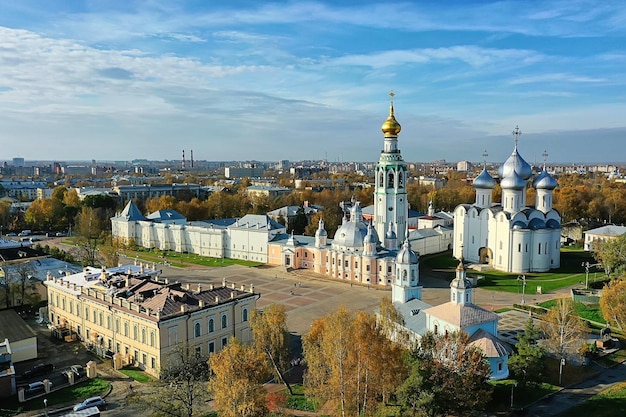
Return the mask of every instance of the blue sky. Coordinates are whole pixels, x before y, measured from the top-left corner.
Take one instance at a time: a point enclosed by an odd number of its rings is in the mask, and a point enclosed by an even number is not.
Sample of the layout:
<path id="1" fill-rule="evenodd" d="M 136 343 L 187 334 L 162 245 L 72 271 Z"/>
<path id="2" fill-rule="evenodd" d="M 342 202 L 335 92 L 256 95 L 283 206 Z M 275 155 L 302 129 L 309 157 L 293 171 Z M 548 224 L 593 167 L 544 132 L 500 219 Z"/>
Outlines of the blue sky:
<path id="1" fill-rule="evenodd" d="M 362 1 L 131 1 L 0 0 L 0 158 L 76 160 L 180 159 L 181 150 L 193 150 L 195 159 L 264 161 L 312 159 L 376 161 L 382 146 L 381 126 L 388 113 L 390 89 L 395 91 L 396 117 L 403 127 L 398 142 L 406 161 L 459 160 L 481 161 L 485 149 L 491 161 L 504 161 L 514 145 L 510 132 L 519 124 L 522 133 L 519 150 L 529 162 L 540 161 L 545 149 L 551 162 L 626 162 L 626 4 L 622 1 L 443 1 L 387 2 Z"/>

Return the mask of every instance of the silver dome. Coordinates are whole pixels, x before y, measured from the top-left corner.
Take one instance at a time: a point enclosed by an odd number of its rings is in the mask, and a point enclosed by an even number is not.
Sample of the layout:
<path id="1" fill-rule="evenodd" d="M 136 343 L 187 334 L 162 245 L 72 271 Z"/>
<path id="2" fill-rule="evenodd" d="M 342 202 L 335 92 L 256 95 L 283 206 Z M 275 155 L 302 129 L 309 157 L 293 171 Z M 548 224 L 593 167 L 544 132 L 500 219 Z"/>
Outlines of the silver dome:
<path id="1" fill-rule="evenodd" d="M 401 264 L 416 264 L 419 262 L 419 258 L 417 254 L 410 248 L 408 237 L 404 242 L 403 246 L 399 251 L 396 257 L 396 263 Z"/>
<path id="2" fill-rule="evenodd" d="M 480 174 L 474 179 L 473 184 L 474 188 L 479 189 L 493 189 L 496 184 L 495 180 L 487 171 L 485 167 Z"/>
<path id="3" fill-rule="evenodd" d="M 502 189 L 522 190 L 525 188 L 526 184 L 525 180 L 515 171 L 513 171 L 503 178 L 500 184 Z"/>
<path id="4" fill-rule="evenodd" d="M 547 171 L 543 170 L 535 179 L 533 182 L 533 187 L 536 189 L 554 190 L 558 185 L 558 183 Z"/>
<path id="5" fill-rule="evenodd" d="M 532 176 L 532 168 L 519 154 L 516 146 L 513 151 L 513 152 L 505 162 L 499 167 L 498 172 L 501 179 L 503 179 L 511 175 L 512 172 L 516 172 L 522 179 L 526 180 Z"/>

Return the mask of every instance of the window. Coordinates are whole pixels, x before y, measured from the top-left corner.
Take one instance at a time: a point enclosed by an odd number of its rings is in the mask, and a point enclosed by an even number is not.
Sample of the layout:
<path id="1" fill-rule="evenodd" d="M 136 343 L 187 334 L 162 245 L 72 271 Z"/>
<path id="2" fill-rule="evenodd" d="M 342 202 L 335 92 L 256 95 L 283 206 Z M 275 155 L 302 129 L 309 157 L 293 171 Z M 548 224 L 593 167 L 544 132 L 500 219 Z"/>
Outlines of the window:
<path id="1" fill-rule="evenodd" d="M 156 332 L 152 331 L 150 333 L 150 346 L 153 347 L 155 346 L 155 333 Z"/>
<path id="2" fill-rule="evenodd" d="M 66 306 L 66 300 L 64 296 L 61 300 L 62 302 L 62 310 L 64 310 L 65 312 Z"/>
<path id="3" fill-rule="evenodd" d="M 156 358 L 152 357 L 151 358 L 151 368 L 154 369 L 156 368 Z"/>
<path id="4" fill-rule="evenodd" d="M 145 328 L 142 328 L 141 331 L 141 342 L 145 344 L 146 342 L 146 332 Z"/>
<path id="5" fill-rule="evenodd" d="M 222 314 L 221 319 L 221 328 L 224 329 L 226 328 L 228 324 L 227 320 L 227 316 L 226 314 Z"/>
<path id="6" fill-rule="evenodd" d="M 138 340 L 138 328 L 136 324 L 134 324 L 133 327 L 133 338 L 134 340 Z"/>
<path id="7" fill-rule="evenodd" d="M 540 256 L 541 252 L 541 243 L 539 243 L 538 246 L 538 253 Z"/>
<path id="8" fill-rule="evenodd" d="M 194 325 L 194 337 L 200 337 L 201 335 L 201 326 L 199 322 L 196 322 Z"/>
<path id="9" fill-rule="evenodd" d="M 96 311 L 97 310 L 93 309 L 92 316 L 93 323 L 96 323 Z"/>
<path id="10" fill-rule="evenodd" d="M 344 263 L 345 268 L 348 268 L 348 262 L 347 259 Z"/>
<path id="11" fill-rule="evenodd" d="M 120 331 L 120 321 L 121 320 L 117 319 L 115 321 L 115 332 L 119 333 Z"/>
<path id="12" fill-rule="evenodd" d="M 366 271 L 369 272 L 370 272 L 370 265 L 367 265 L 366 267 Z"/>
<path id="13" fill-rule="evenodd" d="M 139 352 L 138 350 L 134 350 L 134 361 L 139 362 Z"/>
<path id="14" fill-rule="evenodd" d="M 212 317 L 208 322 L 208 331 L 209 333 L 214 332 L 214 320 Z"/>
<path id="15" fill-rule="evenodd" d="M 518 252 L 521 252 L 521 244 L 518 244 Z"/>
<path id="16" fill-rule="evenodd" d="M 103 323 L 103 314 L 101 311 L 98 315 L 98 323 L 101 327 Z"/>
<path id="17" fill-rule="evenodd" d="M 120 349 L 120 344 L 118 343 L 116 343 L 116 353 L 120 353 L 121 352 Z"/>
<path id="18" fill-rule="evenodd" d="M 228 341 L 228 338 L 227 337 L 223 337 L 221 341 L 222 348 L 223 348 L 227 345 Z"/>
<path id="19" fill-rule="evenodd" d="M 247 322 L 248 320 L 248 310 L 247 308 L 243 308 L 242 311 L 242 320 L 243 322 Z"/>
<path id="20" fill-rule="evenodd" d="M 85 320 L 89 320 L 89 310 L 87 306 L 85 309 Z"/>
<path id="21" fill-rule="evenodd" d="M 106 318 L 107 325 L 107 329 L 111 329 L 111 316 L 109 315 L 107 315 L 107 320 Z"/>
<path id="22" fill-rule="evenodd" d="M 201 355 L 201 348 L 202 347 L 199 346 L 195 347 L 195 355 L 196 357 L 200 357 Z"/>
<path id="23" fill-rule="evenodd" d="M 215 341 L 214 343 L 213 341 L 208 343 L 208 353 L 210 354 L 215 352 Z"/>
<path id="24" fill-rule="evenodd" d="M 70 314 L 73 314 L 73 301 L 70 301 L 69 306 L 69 310 Z"/>

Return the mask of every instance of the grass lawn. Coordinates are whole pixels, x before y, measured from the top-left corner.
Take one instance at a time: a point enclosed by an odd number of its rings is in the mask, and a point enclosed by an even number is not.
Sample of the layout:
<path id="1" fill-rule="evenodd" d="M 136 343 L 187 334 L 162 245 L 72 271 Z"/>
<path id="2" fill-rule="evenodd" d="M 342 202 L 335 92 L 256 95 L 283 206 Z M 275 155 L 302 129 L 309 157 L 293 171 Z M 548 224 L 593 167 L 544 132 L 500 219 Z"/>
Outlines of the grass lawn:
<path id="1" fill-rule="evenodd" d="M 512 379 L 492 382 L 494 389 L 490 403 L 486 406 L 488 411 L 503 411 L 511 409 L 511 389 L 513 386 L 513 408 L 521 408 L 535 401 L 544 396 L 555 392 L 560 389 L 558 386 L 547 383 L 543 383 L 539 385 L 514 386 L 516 381 Z"/>
<path id="2" fill-rule="evenodd" d="M 603 317 L 598 304 L 587 304 L 575 302 L 574 304 L 574 308 L 576 312 L 581 318 L 601 323 L 607 323 Z M 541 306 L 549 309 L 553 307 L 557 304 L 557 299 L 539 303 L 540 307 Z"/>
<path id="3" fill-rule="evenodd" d="M 180 253 L 169 251 L 165 253 L 161 251 L 156 252 L 148 250 L 125 250 L 124 255 L 130 258 L 136 258 L 143 261 L 154 262 L 158 263 L 166 261 L 173 266 L 182 267 L 193 265 L 197 265 L 215 267 L 220 267 L 232 265 L 240 265 L 254 267 L 262 265 L 262 263 L 228 258 L 210 258 L 194 254 Z"/>
<path id="4" fill-rule="evenodd" d="M 143 371 L 137 368 L 124 368 L 119 370 L 120 372 L 129 377 L 140 383 L 148 383 L 154 381 L 152 377 Z"/>
<path id="5" fill-rule="evenodd" d="M 585 417 L 589 416 L 598 417 L 620 417 L 626 415 L 626 382 L 621 382 L 615 386 L 604 391 L 592 397 L 588 400 L 581 404 L 572 408 L 561 414 L 564 417 Z"/>
<path id="6" fill-rule="evenodd" d="M 281 390 L 281 392 L 287 396 L 287 407 L 294 410 L 305 411 L 316 411 L 316 405 L 312 402 L 307 399 L 305 395 L 303 385 L 299 384 L 290 385 L 294 394 L 290 395 L 288 389 Z"/>
<path id="7" fill-rule="evenodd" d="M 623 348 L 615 352 L 596 359 L 594 360 L 597 364 L 606 368 L 611 367 L 618 364 L 626 362 L 626 349 Z M 620 337 L 621 346 L 625 346 L 626 341 Z"/>
<path id="8" fill-rule="evenodd" d="M 18 403 L 17 397 L 9 399 L 3 399 L 0 415 L 14 415 L 6 412 L 5 410 L 19 410 L 23 411 L 44 410 L 44 405 L 43 398 L 47 399 L 49 409 L 62 404 L 70 405 L 81 401 L 91 396 L 102 395 L 108 391 L 110 384 L 105 380 L 98 378 L 94 378 L 70 387 L 55 391 L 47 395 L 33 399 L 24 403 Z"/>

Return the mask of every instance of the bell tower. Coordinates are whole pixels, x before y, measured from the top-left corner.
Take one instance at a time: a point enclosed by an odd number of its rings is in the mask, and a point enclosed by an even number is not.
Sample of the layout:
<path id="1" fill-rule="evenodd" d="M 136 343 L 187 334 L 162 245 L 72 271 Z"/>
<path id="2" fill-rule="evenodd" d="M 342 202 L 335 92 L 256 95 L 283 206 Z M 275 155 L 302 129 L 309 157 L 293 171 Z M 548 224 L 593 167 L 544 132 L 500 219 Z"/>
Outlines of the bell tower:
<path id="1" fill-rule="evenodd" d="M 386 236 L 390 228 L 395 234 L 394 247 L 386 248 L 393 250 L 397 249 L 398 242 L 404 242 L 406 237 L 408 212 L 406 181 L 407 181 L 407 165 L 403 160 L 398 146 L 398 135 L 402 128 L 395 118 L 394 101 L 394 95 L 393 90 L 390 94 L 390 112 L 388 117 L 381 127 L 384 137 L 383 149 L 376 167 L 374 199 L 374 226 L 379 236 Z"/>

